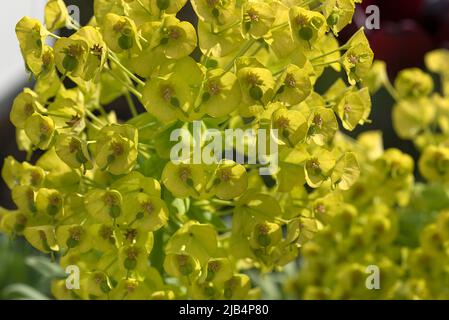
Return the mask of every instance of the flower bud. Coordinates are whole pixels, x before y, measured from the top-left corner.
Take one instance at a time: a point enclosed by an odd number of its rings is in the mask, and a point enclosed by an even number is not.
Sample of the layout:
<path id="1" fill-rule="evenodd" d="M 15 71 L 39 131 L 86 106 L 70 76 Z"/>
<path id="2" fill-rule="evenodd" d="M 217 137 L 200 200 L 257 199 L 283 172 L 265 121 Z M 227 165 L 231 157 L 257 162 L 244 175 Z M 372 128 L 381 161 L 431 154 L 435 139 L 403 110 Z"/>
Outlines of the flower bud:
<path id="1" fill-rule="evenodd" d="M 233 161 L 225 160 L 218 165 L 218 168 L 215 173 L 215 178 L 213 181 L 213 186 L 210 192 L 214 194 L 220 199 L 227 200 L 235 198 L 241 195 L 247 189 L 248 185 L 248 180 L 246 170 L 242 165 L 234 163 Z"/>
<path id="2" fill-rule="evenodd" d="M 81 139 L 76 136 L 69 134 L 62 133 L 57 136 L 56 142 L 55 149 L 58 156 L 62 160 L 69 166 L 72 168 L 79 168 L 82 166 L 87 169 L 93 168 L 91 163 L 86 141 Z"/>
<path id="3" fill-rule="evenodd" d="M 77 251 L 82 253 L 91 249 L 92 243 L 90 243 L 90 239 L 88 237 L 87 230 L 83 226 L 74 224 L 75 225 L 64 225 L 57 228 L 56 233 L 56 238 L 60 248 L 67 249 L 77 249 Z"/>
<path id="4" fill-rule="evenodd" d="M 54 46 L 55 58 L 55 62 L 58 69 L 61 73 L 65 74 L 69 73 L 74 76 L 81 76 L 83 73 L 89 50 L 88 44 L 85 40 L 81 39 L 73 39 L 73 35 L 69 38 L 61 38 L 57 40 Z"/>
<path id="5" fill-rule="evenodd" d="M 199 263 L 196 259 L 189 255 L 184 253 L 177 254 L 167 254 L 164 263 L 164 268 L 167 273 L 173 276 L 177 277 L 181 277 L 186 276 L 195 275 L 199 273 L 200 267 Z"/>
<path id="6" fill-rule="evenodd" d="M 238 274 L 233 276 L 230 280 L 226 281 L 224 287 L 224 298 L 230 300 L 236 300 L 245 299 L 247 296 L 251 286 L 249 276 L 242 274 Z"/>
<path id="7" fill-rule="evenodd" d="M 124 211 L 127 221 L 131 222 L 133 227 L 145 232 L 156 231 L 166 224 L 168 220 L 168 209 L 164 201 L 157 197 L 148 195 L 144 193 L 135 193 L 124 198 Z"/>
<path id="8" fill-rule="evenodd" d="M 112 13 L 108 13 L 105 17 L 103 22 L 102 33 L 105 41 L 108 47 L 113 51 L 118 53 L 129 50 L 133 49 L 140 50 L 141 48 L 140 41 L 138 35 L 136 26 L 133 20 L 129 19 L 129 18 Z"/>
<path id="9" fill-rule="evenodd" d="M 38 227 L 29 227 L 25 228 L 23 234 L 29 243 L 35 248 L 40 251 L 45 253 L 49 253 L 53 251 L 58 251 L 59 248 L 56 242 L 55 231 L 53 226 L 40 226 Z"/>
<path id="10" fill-rule="evenodd" d="M 17 207 L 24 213 L 33 213 L 37 212 L 35 199 L 36 195 L 34 190 L 31 186 L 25 185 L 21 185 L 13 188 L 12 191 L 12 198 Z"/>
<path id="11" fill-rule="evenodd" d="M 16 24 L 16 33 L 19 43 L 22 55 L 23 56 L 27 66 L 34 74 L 39 74 L 41 67 L 41 59 L 42 55 L 47 32 L 39 20 L 33 19 L 28 17 L 24 17 Z"/>
<path id="12" fill-rule="evenodd" d="M 26 228 L 29 221 L 28 217 L 22 213 L 18 212 L 8 212 L 8 213 L 2 216 L 1 224 L 1 228 L 0 229 L 10 235 L 18 234 L 22 234 L 23 232 Z"/>
<path id="13" fill-rule="evenodd" d="M 43 116 L 35 113 L 26 120 L 25 125 L 25 131 L 28 137 L 33 144 L 37 147 L 43 150 L 47 150 L 52 142 L 55 130 L 55 126 L 54 122 L 51 118 L 47 116 Z"/>
<path id="14" fill-rule="evenodd" d="M 230 261 L 226 258 L 213 258 L 208 261 L 203 278 L 204 282 L 222 283 L 230 279 L 233 275 L 232 268 Z"/>
<path id="15" fill-rule="evenodd" d="M 10 114 L 10 119 L 14 126 L 24 130 L 26 122 L 34 113 L 42 108 L 38 101 L 38 97 L 36 93 L 28 88 L 25 88 L 22 93 L 21 93 L 15 98 Z"/>
<path id="16" fill-rule="evenodd" d="M 136 129 L 129 125 L 110 125 L 103 128 L 100 132 L 95 145 L 93 155 L 96 162 L 99 167 L 110 172 L 115 175 L 119 175 L 129 173 L 134 167 L 137 159 L 138 133 Z"/>
<path id="17" fill-rule="evenodd" d="M 66 26 L 69 18 L 69 14 L 66 6 L 63 0 L 49 0 L 46 5 L 45 10 L 45 22 L 46 26 L 49 31 L 53 31 Z"/>
<path id="18" fill-rule="evenodd" d="M 427 180 L 432 181 L 449 181 L 449 148 L 440 147 L 432 146 L 428 146 L 423 152 L 421 157 L 419 161 L 419 169 L 421 173 Z"/>
<path id="19" fill-rule="evenodd" d="M 91 189 L 87 194 L 85 198 L 85 204 L 87 212 L 96 220 L 105 223 L 109 223 L 115 220 L 121 216 L 122 212 L 123 200 L 122 196 L 119 191 L 113 190 L 107 190 Z"/>
<path id="20" fill-rule="evenodd" d="M 270 4 L 262 2 L 258 3 L 247 2 L 243 7 L 244 32 L 249 33 L 253 38 L 259 38 L 265 35 L 269 30 L 272 26 L 275 20 L 275 12 Z"/>
<path id="21" fill-rule="evenodd" d="M 289 13 L 290 23 L 292 30 L 294 39 L 300 43 L 303 47 L 309 50 L 312 49 L 312 45 L 324 35 L 325 31 L 325 17 L 321 14 L 317 12 L 308 10 L 301 7 L 292 7 Z"/>
<path id="22" fill-rule="evenodd" d="M 429 95 L 433 90 L 433 81 L 432 77 L 428 74 L 416 68 L 412 68 L 401 71 L 396 78 L 394 85 L 400 97 L 406 99 L 414 99 Z"/>
<path id="23" fill-rule="evenodd" d="M 281 229 L 278 224 L 268 222 L 264 222 L 256 225 L 251 236 L 251 245 L 255 248 L 265 248 L 274 246 L 280 241 L 282 237 L 282 233 Z"/>
<path id="24" fill-rule="evenodd" d="M 363 43 L 359 43 L 349 49 L 342 57 L 342 63 L 345 70 L 348 76 L 348 80 L 351 85 L 353 85 L 357 83 L 369 73 L 374 58 L 374 54 L 369 45 Z"/>
<path id="25" fill-rule="evenodd" d="M 63 198 L 58 190 L 42 188 L 38 190 L 36 197 L 36 205 L 38 212 L 54 217 L 55 216 L 62 213 L 63 209 Z"/>

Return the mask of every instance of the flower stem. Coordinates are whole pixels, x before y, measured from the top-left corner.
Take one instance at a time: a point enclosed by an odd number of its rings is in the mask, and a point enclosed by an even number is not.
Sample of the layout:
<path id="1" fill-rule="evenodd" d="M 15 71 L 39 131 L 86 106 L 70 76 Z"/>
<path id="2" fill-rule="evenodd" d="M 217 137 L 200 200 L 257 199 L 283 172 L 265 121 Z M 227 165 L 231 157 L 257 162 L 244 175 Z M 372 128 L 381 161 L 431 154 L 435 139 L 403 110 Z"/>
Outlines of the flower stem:
<path id="1" fill-rule="evenodd" d="M 218 199 L 211 199 L 210 201 L 215 204 L 225 206 L 235 206 L 235 203 L 231 201 L 222 200 Z"/>
<path id="2" fill-rule="evenodd" d="M 109 52 L 109 58 L 121 69 L 133 80 L 138 84 L 141 86 L 145 86 L 145 82 L 144 82 L 136 76 L 124 66 L 121 63 L 112 53 L 113 52 Z"/>
<path id="3" fill-rule="evenodd" d="M 384 86 L 387 91 L 396 102 L 400 100 L 395 88 L 393 86 L 388 78 L 387 78 L 384 84 Z"/>
<path id="4" fill-rule="evenodd" d="M 313 3 L 317 1 L 315 0 L 307 0 L 303 2 L 298 5 L 298 6 L 303 7 Z"/>
<path id="5" fill-rule="evenodd" d="M 128 91 L 132 93 L 140 100 L 142 99 L 142 94 L 138 91 L 129 83 L 127 83 L 117 75 L 111 70 L 109 70 L 110 74 L 117 80 L 125 86 Z"/>
<path id="6" fill-rule="evenodd" d="M 142 130 L 147 128 L 152 127 L 158 124 L 156 123 L 158 122 L 151 122 L 149 123 L 137 128 L 138 130 Z"/>
<path id="7" fill-rule="evenodd" d="M 52 37 L 56 39 L 60 39 L 61 37 L 53 33 L 49 32 L 48 34 L 51 38 Z"/>
<path id="8" fill-rule="evenodd" d="M 339 58 L 338 60 L 336 60 L 328 62 L 317 64 L 313 64 L 312 63 L 313 67 L 318 67 L 331 65 L 335 63 L 339 63 L 341 62 Z"/>
<path id="9" fill-rule="evenodd" d="M 105 123 L 89 110 L 87 108 L 85 111 L 88 116 L 92 119 L 96 121 L 100 126 L 104 126 L 105 124 Z"/>
<path id="10" fill-rule="evenodd" d="M 215 32 L 215 29 L 214 32 L 211 32 L 215 35 L 219 35 L 231 29 L 236 26 L 241 24 L 243 22 L 239 20 L 239 21 L 236 22 L 223 29 L 219 31 Z"/>
<path id="11" fill-rule="evenodd" d="M 275 26 L 270 29 L 271 32 L 276 31 L 279 29 L 281 29 L 289 25 L 289 24 L 288 20 L 287 22 L 285 22 L 281 24 Z"/>
<path id="12" fill-rule="evenodd" d="M 256 41 L 256 39 L 250 39 L 245 43 L 237 53 L 235 57 L 230 61 L 226 67 L 225 66 L 224 73 L 225 73 L 231 70 L 234 65 L 236 59 L 237 59 L 246 53 L 253 45 Z"/>
<path id="13" fill-rule="evenodd" d="M 133 117 L 137 117 L 138 116 L 138 112 L 137 111 L 136 106 L 129 92 L 126 92 L 125 95 L 125 97 L 127 101 L 129 107 L 132 115 Z"/>
<path id="14" fill-rule="evenodd" d="M 349 47 L 346 45 L 344 45 L 336 49 L 331 51 L 318 56 L 310 59 L 310 62 L 312 62 L 325 57 L 327 56 L 347 49 Z"/>
<path id="15" fill-rule="evenodd" d="M 137 3 L 151 16 L 152 16 L 152 12 L 147 8 L 145 6 L 142 2 L 141 0 L 137 0 Z"/>
<path id="16" fill-rule="evenodd" d="M 100 104 L 101 105 L 98 105 L 97 109 L 99 110 L 101 114 L 105 119 L 107 123 L 110 123 L 107 112 L 106 111 L 104 107 Z"/>

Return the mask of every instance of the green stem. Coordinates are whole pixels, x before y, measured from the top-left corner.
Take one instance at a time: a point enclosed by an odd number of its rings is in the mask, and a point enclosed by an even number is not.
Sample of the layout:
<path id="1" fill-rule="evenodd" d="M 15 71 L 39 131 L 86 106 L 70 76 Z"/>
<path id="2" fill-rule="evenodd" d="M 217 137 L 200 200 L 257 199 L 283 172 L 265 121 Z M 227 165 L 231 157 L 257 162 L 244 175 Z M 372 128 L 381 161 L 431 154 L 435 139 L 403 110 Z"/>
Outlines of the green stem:
<path id="1" fill-rule="evenodd" d="M 312 62 L 325 57 L 332 54 L 345 50 L 348 48 L 348 45 L 344 45 L 336 49 L 331 51 L 318 56 L 310 59 L 310 62 Z"/>
<path id="2" fill-rule="evenodd" d="M 108 264 L 104 270 L 105 272 L 119 259 L 117 258 L 113 258 L 111 262 Z"/>
<path id="3" fill-rule="evenodd" d="M 388 78 L 387 78 L 384 84 L 384 86 L 387 91 L 396 102 L 398 102 L 400 100 L 395 88 L 393 86 Z"/>
<path id="4" fill-rule="evenodd" d="M 45 112 L 46 115 L 49 116 L 61 118 L 66 119 L 72 119 L 72 117 L 68 115 L 60 114 L 53 113 L 49 112 Z"/>
<path id="5" fill-rule="evenodd" d="M 90 178 L 84 175 L 82 177 L 83 181 L 84 180 L 97 188 L 103 189 L 102 188 L 104 187 L 98 183 Z"/>
<path id="6" fill-rule="evenodd" d="M 279 29 L 281 29 L 289 25 L 289 24 L 288 20 L 287 22 L 285 22 L 276 26 L 272 27 L 270 30 L 271 32 L 276 31 Z"/>
<path id="7" fill-rule="evenodd" d="M 259 42 L 259 46 L 251 53 L 251 56 L 256 56 L 260 51 L 261 50 L 266 46 L 264 46 L 265 42 L 264 41 L 260 41 L 262 42 Z"/>
<path id="8" fill-rule="evenodd" d="M 219 35 L 225 32 L 242 23 L 242 21 L 237 21 L 237 22 L 232 24 L 225 28 L 219 31 L 215 32 L 212 33 L 215 35 Z"/>
<path id="9" fill-rule="evenodd" d="M 78 214 L 73 213 L 75 214 L 72 214 L 68 216 L 65 217 L 57 222 L 56 226 L 58 226 L 65 222 L 71 218 L 77 215 Z"/>
<path id="10" fill-rule="evenodd" d="M 155 150 L 155 147 L 152 145 L 140 142 L 139 141 L 139 145 L 138 143 L 139 148 L 145 149 L 146 147 L 146 149 Z"/>
<path id="11" fill-rule="evenodd" d="M 244 167 L 248 169 L 255 169 L 267 167 L 268 166 L 263 164 L 257 163 L 259 164 L 245 164 Z"/>
<path id="12" fill-rule="evenodd" d="M 101 114 L 105 119 L 107 123 L 110 123 L 107 112 L 106 111 L 102 105 L 98 105 L 97 109 L 99 110 Z"/>
<path id="13" fill-rule="evenodd" d="M 61 37 L 53 33 L 49 32 L 48 35 L 56 39 L 60 39 Z"/>
<path id="14" fill-rule="evenodd" d="M 128 91 L 132 93 L 140 100 L 142 99 L 142 94 L 138 91 L 130 84 L 126 82 L 113 72 L 111 71 L 113 70 L 109 70 L 110 74 L 123 85 L 125 86 Z"/>
<path id="15" fill-rule="evenodd" d="M 127 101 L 129 107 L 132 115 L 133 117 L 137 117 L 138 116 L 138 112 L 137 111 L 136 106 L 129 92 L 126 92 L 125 95 L 125 97 Z"/>
<path id="16" fill-rule="evenodd" d="M 205 185 L 205 190 L 208 194 L 210 192 L 214 185 L 214 183 L 219 167 L 217 166 L 214 171 L 209 180 Z"/>
<path id="17" fill-rule="evenodd" d="M 287 220 L 277 217 L 275 217 L 275 220 L 279 222 L 284 224 L 288 224 L 289 222 L 289 220 Z"/>
<path id="18" fill-rule="evenodd" d="M 198 112 L 200 108 L 202 103 L 202 99 L 204 92 L 204 88 L 206 84 L 207 80 L 206 76 L 202 81 L 200 89 L 194 103 L 194 109 L 193 107 L 194 112 Z"/>
<path id="19" fill-rule="evenodd" d="M 96 121 L 100 126 L 105 126 L 105 123 L 89 110 L 87 108 L 85 111 L 88 116 L 92 119 Z"/>
<path id="20" fill-rule="evenodd" d="M 146 43 L 148 43 L 148 40 L 141 35 L 139 33 L 139 39 Z"/>
<path id="21" fill-rule="evenodd" d="M 146 160 L 148 160 L 152 157 L 151 156 L 147 151 L 142 149 L 143 148 L 138 148 L 138 150 L 139 154 L 143 156 Z"/>
<path id="22" fill-rule="evenodd" d="M 230 61 L 226 67 L 225 66 L 224 73 L 225 73 L 231 70 L 234 65 L 236 59 L 237 59 L 246 53 L 252 46 L 256 41 L 256 39 L 250 39 L 245 43 L 237 53 L 235 57 Z"/>
<path id="23" fill-rule="evenodd" d="M 195 206 L 206 206 L 210 205 L 210 201 L 208 200 L 200 200 L 193 202 L 192 205 Z"/>
<path id="24" fill-rule="evenodd" d="M 219 199 L 211 199 L 210 201 L 215 204 L 225 206 L 236 206 L 236 204 L 234 202 L 230 201 L 223 200 Z"/>
<path id="25" fill-rule="evenodd" d="M 315 0 L 307 0 L 302 3 L 297 6 L 303 7 L 313 3 L 317 1 Z"/>
<path id="26" fill-rule="evenodd" d="M 232 215 L 234 211 L 234 209 L 226 209 L 228 210 L 219 211 L 218 210 L 215 214 L 220 217 Z"/>
<path id="27" fill-rule="evenodd" d="M 222 130 L 226 129 L 228 126 L 231 120 L 231 118 L 226 119 L 223 123 L 222 122 L 219 126 L 219 129 Z"/>
<path id="28" fill-rule="evenodd" d="M 33 149 L 29 149 L 28 151 L 27 149 L 26 160 L 28 162 L 30 162 L 32 158 L 33 154 Z"/>
<path id="29" fill-rule="evenodd" d="M 207 67 L 208 62 L 209 62 L 212 49 L 213 48 L 209 49 L 207 53 L 205 54 L 207 55 L 203 55 L 204 61 L 203 60 L 202 64 Z"/>
<path id="30" fill-rule="evenodd" d="M 98 126 L 92 122 L 87 122 L 87 126 L 88 125 L 92 126 L 95 130 L 100 131 L 102 128 Z"/>
<path id="31" fill-rule="evenodd" d="M 109 58 L 121 69 L 132 79 L 141 86 L 145 86 L 145 82 L 144 82 L 136 76 L 124 66 L 121 63 L 112 53 L 113 52 L 109 52 Z"/>
<path id="32" fill-rule="evenodd" d="M 316 64 L 312 64 L 314 68 L 315 67 L 328 66 L 335 63 L 339 63 L 341 62 L 339 58 L 338 60 L 336 60 L 328 62 Z"/>
<path id="33" fill-rule="evenodd" d="M 147 8 L 145 6 L 141 1 L 142 0 L 137 0 L 138 3 L 151 17 L 152 15 L 151 11 Z"/>
<path id="34" fill-rule="evenodd" d="M 149 123 L 144 125 L 137 128 L 138 130 L 142 130 L 148 128 L 148 127 L 152 127 L 158 124 L 156 123 L 158 122 L 151 122 Z"/>
<path id="35" fill-rule="evenodd" d="M 285 65 L 284 67 L 283 67 L 279 69 L 280 70 L 272 71 L 272 75 L 275 77 L 279 75 L 283 74 L 286 69 Z"/>

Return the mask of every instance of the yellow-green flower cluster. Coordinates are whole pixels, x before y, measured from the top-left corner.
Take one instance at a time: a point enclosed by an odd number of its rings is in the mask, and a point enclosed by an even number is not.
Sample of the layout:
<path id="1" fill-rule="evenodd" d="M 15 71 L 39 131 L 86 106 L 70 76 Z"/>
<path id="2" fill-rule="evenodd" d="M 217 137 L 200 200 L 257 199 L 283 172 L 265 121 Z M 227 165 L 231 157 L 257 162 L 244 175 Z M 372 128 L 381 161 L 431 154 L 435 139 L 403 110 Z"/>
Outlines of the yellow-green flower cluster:
<path id="1" fill-rule="evenodd" d="M 449 182 L 449 106 L 449 97 L 448 84 L 449 67 L 446 61 L 449 57 L 449 50 L 437 50 L 426 54 L 426 65 L 429 72 L 434 73 L 434 77 L 429 73 L 416 69 L 408 69 L 401 72 L 397 77 L 394 83 L 395 96 L 397 101 L 393 111 L 393 124 L 398 134 L 402 139 L 411 140 L 422 154 L 418 164 L 421 175 L 430 182 L 439 182 L 445 184 Z M 434 78 L 438 81 L 434 84 Z"/>
<path id="2" fill-rule="evenodd" d="M 300 251 L 300 263 L 298 275 L 286 284 L 285 290 L 295 298 L 308 299 L 448 299 L 449 295 L 446 284 L 449 279 L 447 268 L 449 260 L 447 226 L 449 217 L 447 209 L 449 204 L 447 193 L 447 187 L 441 186 L 418 184 L 407 192 L 408 202 L 392 204 L 390 193 L 396 190 L 375 178 L 380 172 L 377 163 L 386 161 L 385 156 L 367 162 L 367 174 L 357 184 L 352 192 L 345 192 L 338 197 L 325 197 L 317 200 L 314 207 L 324 226 L 311 241 L 306 242 Z M 396 150 L 392 149 L 385 151 L 398 160 L 402 158 L 406 163 L 412 163 L 412 159 Z M 413 172 L 404 163 L 400 180 L 410 178 Z M 378 283 L 378 287 L 370 287 L 374 270 Z"/>
<path id="3" fill-rule="evenodd" d="M 447 123 L 448 93 L 447 89 L 449 52 L 445 49 L 428 53 L 426 60 L 427 67 L 436 77 L 419 69 L 408 69 L 400 72 L 392 86 L 386 74 L 385 63 L 376 62 L 365 80 L 372 93 L 384 85 L 396 101 L 392 111 L 394 127 L 401 138 L 413 141 L 420 153 L 417 163 L 418 171 L 428 184 L 414 181 L 414 162 L 412 158 L 396 149 L 383 150 L 381 133 L 369 132 L 360 135 L 357 141 L 351 143 L 356 144 L 360 161 L 364 163 L 361 169 L 362 174 L 351 190 L 332 195 L 328 195 L 316 200 L 313 207 L 323 227 L 314 238 L 301 248 L 299 274 L 285 287 L 294 297 L 306 299 L 449 299 L 448 285 L 449 275 L 447 267 L 449 262 L 448 211 L 449 206 L 448 171 L 449 157 Z M 372 265 L 377 267 L 379 285 L 376 289 L 369 286 Z M 441 80 L 440 85 L 434 84 L 434 78 Z"/>
<path id="4" fill-rule="evenodd" d="M 254 267 L 265 273 L 297 259 L 299 249 L 321 228 L 320 211 L 312 206 L 319 199 L 333 199 L 354 186 L 360 174 L 357 146 L 345 143 L 339 124 L 349 132 L 369 121 L 371 102 L 369 91 L 361 81 L 368 75 L 374 56 L 362 28 L 345 44 L 339 45 L 337 34 L 352 21 L 356 0 L 313 1 L 231 0 L 144 0 L 94 1 L 94 16 L 85 27 L 70 19 L 63 1 L 49 0 L 45 12 L 45 26 L 38 20 L 25 17 L 18 22 L 16 31 L 25 64 L 36 81 L 35 87 L 24 89 L 13 102 L 10 118 L 16 129 L 19 148 L 28 153 L 28 161 L 21 163 L 8 156 L 1 173 L 11 191 L 17 210 L 0 210 L 0 230 L 12 237 L 24 236 L 34 248 L 58 258 L 62 267 L 77 266 L 81 272 L 79 288 L 71 290 L 64 280 L 54 281 L 53 294 L 59 299 L 246 299 L 260 296 L 245 271 Z M 269 136 L 278 146 L 279 169 L 269 178 L 258 175 L 261 159 L 255 164 L 239 163 L 234 157 L 212 164 L 174 163 L 170 158 L 172 147 L 171 132 L 181 128 L 194 135 L 192 121 L 201 121 L 201 130 L 216 129 L 223 138 L 228 129 L 280 133 Z M 391 203 L 402 203 L 407 196 L 410 166 L 402 161 L 402 155 L 391 151 L 379 161 L 377 169 L 398 192 L 389 194 Z M 327 66 L 347 74 L 322 95 L 314 91 L 315 85 Z M 114 111 L 104 107 L 123 96 L 128 103 L 132 117 L 119 119 Z M 179 20 L 177 13 L 190 4 L 198 18 L 198 24 Z M 247 156 L 253 142 L 239 140 L 235 151 Z M 195 139 L 191 157 L 206 148 L 207 138 Z M 76 29 L 69 37 L 60 37 L 52 32 L 65 26 Z M 421 94 L 429 88 L 419 88 L 410 93 L 404 83 L 404 94 Z M 39 148 L 42 155 L 32 165 L 33 153 Z M 342 212 L 353 212 L 353 207 L 341 208 Z M 54 46 L 48 45 L 48 38 L 55 38 Z"/>

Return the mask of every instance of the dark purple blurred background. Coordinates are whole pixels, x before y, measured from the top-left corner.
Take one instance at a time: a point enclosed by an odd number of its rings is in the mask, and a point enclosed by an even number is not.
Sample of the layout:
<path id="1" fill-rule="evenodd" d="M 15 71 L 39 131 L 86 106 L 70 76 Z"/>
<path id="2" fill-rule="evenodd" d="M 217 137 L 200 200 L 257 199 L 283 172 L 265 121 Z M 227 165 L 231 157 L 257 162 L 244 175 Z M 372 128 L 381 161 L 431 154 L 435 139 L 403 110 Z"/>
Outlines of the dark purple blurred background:
<path id="1" fill-rule="evenodd" d="M 430 51 L 437 48 L 449 48 L 449 0 L 364 0 L 363 5 L 358 7 L 357 16 L 363 15 L 365 8 L 371 5 L 379 6 L 381 23 L 380 30 L 367 30 L 369 38 L 377 59 L 387 61 L 389 71 L 390 75 L 395 75 L 398 71 L 407 67 L 423 67 L 424 63 L 423 58 L 426 52 Z M 354 26 L 345 29 L 346 35 L 353 33 Z"/>

